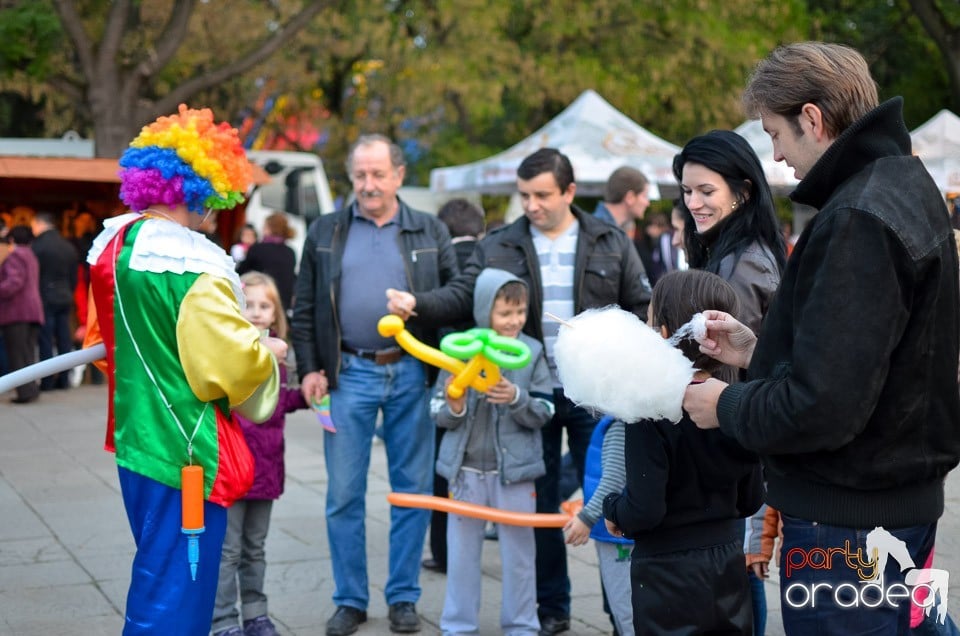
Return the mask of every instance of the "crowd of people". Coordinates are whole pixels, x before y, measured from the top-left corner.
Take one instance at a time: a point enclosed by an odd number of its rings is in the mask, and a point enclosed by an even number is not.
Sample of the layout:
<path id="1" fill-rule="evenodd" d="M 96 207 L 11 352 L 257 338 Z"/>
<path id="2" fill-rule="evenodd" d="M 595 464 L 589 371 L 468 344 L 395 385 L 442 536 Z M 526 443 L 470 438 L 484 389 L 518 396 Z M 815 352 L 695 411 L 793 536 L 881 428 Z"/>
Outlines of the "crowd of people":
<path id="1" fill-rule="evenodd" d="M 52 210 L 34 210 L 18 205 L 21 215 L 16 221 L 8 214 L 0 215 L 0 339 L 0 375 L 17 370 L 43 360 L 72 351 L 83 341 L 88 285 L 88 268 L 81 258 L 88 250 L 97 229 L 97 219 L 88 211 L 57 215 Z M 37 400 L 43 391 L 68 389 L 83 379 L 88 370 L 81 367 L 17 387 L 17 394 L 11 401 L 15 404 L 26 404 Z M 91 382 L 102 382 L 102 376 L 92 369 L 89 373 Z M 65 223 L 62 233 L 60 223 Z"/>
<path id="2" fill-rule="evenodd" d="M 800 183 L 790 198 L 819 210 L 794 243 L 786 238 L 759 160 L 747 141 L 732 131 L 714 130 L 688 140 L 672 164 L 680 194 L 669 211 L 650 212 L 649 181 L 628 165 L 612 173 L 594 214 L 578 207 L 576 175 L 567 155 L 542 147 L 520 161 L 516 184 L 524 215 L 486 232 L 483 211 L 462 199 L 448 202 L 436 216 L 410 208 L 397 194 L 407 171 L 402 149 L 382 134 L 360 135 L 346 159 L 355 202 L 310 224 L 298 266 L 283 213 L 270 216 L 264 228 L 242 227 L 229 254 L 203 237 L 212 211 L 234 207 L 249 181 L 235 129 L 214 124 L 211 111 L 186 109 L 146 126 L 121 159 L 121 197 L 132 212 L 109 220 L 96 238 L 85 228 L 81 251 L 57 233 L 50 215 L 36 214 L 33 231 L 14 227 L 0 247 L 0 322 L 10 369 L 73 348 L 70 315 L 79 278 L 92 303 L 82 320 L 84 344 L 110 344 L 98 367 L 111 379 L 107 448 L 116 453 L 121 489 L 136 544 L 124 634 L 275 635 L 264 590 L 265 546 L 273 501 L 282 494 L 284 415 L 300 408 L 330 409 L 323 450 L 327 479 L 325 514 L 336 609 L 324 627 L 328 636 L 352 635 L 369 618 L 365 490 L 375 434 L 383 439 L 392 491 L 445 497 L 519 513 L 558 513 L 571 488 L 564 487 L 564 448 L 584 504 L 562 529 L 500 525 L 497 535 L 502 565 L 501 630 L 508 634 L 555 634 L 572 631 L 567 551 L 595 540 L 603 601 L 614 634 L 764 634 L 766 618 L 764 583 L 779 540 L 781 612 L 786 634 L 956 634 L 933 586 L 917 599 L 916 588 L 935 578 L 934 543 L 944 504 L 944 476 L 960 462 L 960 262 L 950 216 L 932 179 L 911 151 L 899 97 L 881 103 L 864 57 L 846 46 L 808 42 L 781 46 L 760 62 L 745 90 L 744 105 L 771 136 L 776 159 L 791 165 Z M 566 396 L 555 353 L 561 327 L 580 312 L 611 306 L 632 313 L 690 360 L 696 371 L 684 391 L 682 419 L 623 421 L 585 408 Z M 383 587 L 391 632 L 420 632 L 420 568 L 447 573 L 442 633 L 478 634 L 484 523 L 464 515 L 395 506 L 390 514 L 388 575 Z M 452 391 L 453 377 L 409 354 L 376 326 L 389 311 L 422 343 L 436 348 L 442 335 L 476 326 L 521 343 L 531 354 L 527 367 L 506 370 L 489 387 Z M 202 467 L 202 549 L 189 569 L 183 561 L 180 489 L 194 466 Z M 24 403 L 69 381 L 62 375 L 20 387 L 13 402 Z M 876 565 L 871 577 L 834 554 L 853 551 Z M 696 340 L 676 336 L 698 314 L 706 329 Z M 288 340 L 299 386 L 287 377 Z M 627 378 L 615 390 L 644 392 Z"/>

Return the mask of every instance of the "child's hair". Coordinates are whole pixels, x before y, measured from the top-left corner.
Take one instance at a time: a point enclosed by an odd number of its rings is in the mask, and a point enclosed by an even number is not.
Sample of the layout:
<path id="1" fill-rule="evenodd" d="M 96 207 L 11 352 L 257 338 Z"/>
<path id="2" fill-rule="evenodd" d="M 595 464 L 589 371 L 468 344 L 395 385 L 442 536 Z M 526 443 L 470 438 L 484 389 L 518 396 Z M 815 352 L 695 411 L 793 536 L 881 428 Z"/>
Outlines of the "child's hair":
<path id="1" fill-rule="evenodd" d="M 497 291 L 494 298 L 494 302 L 498 299 L 502 299 L 508 303 L 513 304 L 519 304 L 526 306 L 528 302 L 528 293 L 526 284 L 518 280 L 511 280 L 500 287 Z"/>
<path id="2" fill-rule="evenodd" d="M 696 314 L 710 309 L 724 311 L 735 317 L 740 313 L 740 303 L 736 292 L 731 285 L 719 276 L 705 270 L 670 271 L 657 281 L 652 293 L 651 304 L 651 325 L 657 328 L 665 326 L 669 336 L 673 334 Z M 735 378 L 735 370 L 700 352 L 698 343 L 692 339 L 683 339 L 676 347 L 700 369 L 722 379 Z"/>
<path id="3" fill-rule="evenodd" d="M 288 327 L 283 307 L 275 281 L 271 276 L 260 272 L 251 271 L 242 275 L 240 279 L 244 289 L 253 286 L 262 286 L 266 288 L 266 293 L 267 297 L 273 304 L 275 308 L 275 329 L 277 336 L 282 339 L 286 339 Z"/>

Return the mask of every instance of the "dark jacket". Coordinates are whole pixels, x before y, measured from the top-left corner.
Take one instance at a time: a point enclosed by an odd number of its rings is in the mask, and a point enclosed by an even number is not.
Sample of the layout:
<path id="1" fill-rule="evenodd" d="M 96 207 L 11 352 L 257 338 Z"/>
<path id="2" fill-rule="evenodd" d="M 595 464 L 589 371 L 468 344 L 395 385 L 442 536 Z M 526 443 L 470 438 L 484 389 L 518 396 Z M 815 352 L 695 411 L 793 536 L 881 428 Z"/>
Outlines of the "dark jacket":
<path id="1" fill-rule="evenodd" d="M 768 487 L 767 503 L 785 513 L 805 519 L 852 528 L 901 527 L 935 522 L 943 512 L 943 478 L 960 459 L 960 401 L 957 384 L 958 338 L 960 331 L 960 285 L 955 242 L 940 192 L 918 158 L 911 156 L 911 141 L 901 115 L 901 101 L 898 97 L 879 106 L 840 135 L 802 181 L 791 198 L 820 209 L 800 237 L 787 264 L 780 287 L 765 318 L 748 373 L 748 381 L 725 388 L 717 405 L 721 429 L 762 455 Z"/>
<path id="2" fill-rule="evenodd" d="M 780 283 L 781 275 L 780 268 L 773 253 L 769 247 L 759 241 L 755 241 L 746 247 L 739 256 L 731 253 L 721 259 L 715 271 L 708 266 L 708 271 L 713 271 L 729 283 L 737 293 L 740 303 L 740 312 L 738 319 L 757 333 L 771 301 Z"/>
<path id="3" fill-rule="evenodd" d="M 353 205 L 345 209 L 320 217 L 311 224 L 305 240 L 295 291 L 296 302 L 291 323 L 291 337 L 296 355 L 298 371 L 301 378 L 309 372 L 324 370 L 331 390 L 336 388 L 340 363 L 340 330 L 337 305 L 343 252 L 353 213 Z M 411 291 L 420 292 L 436 288 L 453 279 L 458 273 L 455 254 L 446 226 L 434 216 L 411 209 L 401 201 L 398 213 L 400 250 L 405 263 L 407 281 Z M 419 325 L 416 317 L 407 322 L 407 329 L 418 339 L 430 345 L 437 345 L 436 329 Z M 432 382 L 436 375 L 436 368 L 429 367 L 428 379 Z M 384 297 L 384 315 L 388 300 Z"/>
<path id="4" fill-rule="evenodd" d="M 77 279 L 78 254 L 73 244 L 64 238 L 54 228 L 43 232 L 32 241 L 31 247 L 40 265 L 40 293 L 45 307 L 70 307 L 73 302 L 73 294 Z"/>
<path id="5" fill-rule="evenodd" d="M 307 408 L 307 404 L 300 390 L 287 385 L 287 370 L 283 362 L 279 366 L 281 388 L 276 409 L 269 419 L 260 424 L 249 421 L 234 411 L 232 415 L 240 424 L 246 442 L 253 456 L 255 469 L 253 484 L 243 499 L 256 500 L 275 500 L 283 493 L 285 477 L 284 450 L 284 431 L 286 414 L 301 409 Z"/>
<path id="6" fill-rule="evenodd" d="M 523 331 L 543 343 L 543 294 L 539 263 L 526 216 L 508 225 L 494 230 L 479 242 L 461 276 L 445 287 L 426 294 L 416 293 L 416 310 L 421 319 L 442 325 L 470 319 L 473 289 L 478 273 L 487 267 L 506 270 L 524 281 L 530 289 L 528 319 Z M 590 308 L 599 308 L 614 304 L 637 315 L 645 322 L 651 290 L 641 262 L 634 247 L 624 232 L 572 206 L 579 225 L 574 277 L 574 312 L 579 313 Z"/>
<path id="7" fill-rule="evenodd" d="M 762 504 L 762 486 L 759 463 L 755 454 L 746 451 L 719 430 L 701 430 L 686 416 L 677 424 L 664 420 L 646 420 L 626 425 L 624 444 L 626 463 L 626 485 L 622 493 L 612 493 L 604 499 L 604 517 L 615 523 L 635 544 L 634 555 L 674 552 L 743 541 L 744 526 L 742 519 L 754 513 Z"/>
<path id="8" fill-rule="evenodd" d="M 261 241 L 249 247 L 245 259 L 237 264 L 237 272 L 241 275 L 251 271 L 255 271 L 267 274 L 273 278 L 277 286 L 284 309 L 289 310 L 292 306 L 295 277 L 296 254 L 280 237 L 267 236 Z"/>

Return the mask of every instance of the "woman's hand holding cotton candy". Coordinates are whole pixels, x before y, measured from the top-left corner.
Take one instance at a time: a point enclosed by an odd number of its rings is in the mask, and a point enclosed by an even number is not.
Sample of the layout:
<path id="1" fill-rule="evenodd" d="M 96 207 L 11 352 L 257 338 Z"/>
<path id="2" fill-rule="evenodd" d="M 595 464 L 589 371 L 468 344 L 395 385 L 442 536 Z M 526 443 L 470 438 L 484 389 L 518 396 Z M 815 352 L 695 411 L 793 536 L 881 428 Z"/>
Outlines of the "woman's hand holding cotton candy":
<path id="1" fill-rule="evenodd" d="M 750 329 L 725 312 L 713 310 L 709 310 L 702 313 L 706 319 L 706 337 L 698 340 L 701 352 L 714 358 L 726 364 L 740 368 L 747 368 L 751 360 L 756 342 L 756 337 Z"/>
<path id="2" fill-rule="evenodd" d="M 701 429 L 712 429 L 720 427 L 717 416 L 717 406 L 720 395 L 729 384 L 713 378 L 711 378 L 701 383 L 689 384 L 685 391 L 683 402 L 683 408 L 688 414 L 693 422 Z"/>

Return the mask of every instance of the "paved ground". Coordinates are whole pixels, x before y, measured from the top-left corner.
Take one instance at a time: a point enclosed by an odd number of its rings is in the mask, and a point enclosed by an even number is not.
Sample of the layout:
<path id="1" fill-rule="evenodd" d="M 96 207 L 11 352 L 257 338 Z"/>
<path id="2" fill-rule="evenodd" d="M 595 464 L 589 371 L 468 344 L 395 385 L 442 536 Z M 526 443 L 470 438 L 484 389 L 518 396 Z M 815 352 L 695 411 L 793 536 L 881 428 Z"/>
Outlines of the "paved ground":
<path id="1" fill-rule="evenodd" d="M 45 393 L 36 404 L 12 406 L 3 395 L 0 402 L 0 635 L 119 634 L 133 546 L 120 498 L 113 456 L 102 450 L 106 388 L 86 385 L 64 392 Z M 288 417 L 286 494 L 276 503 L 267 549 L 267 590 L 272 618 L 284 635 L 322 635 L 325 621 L 332 613 L 332 583 L 322 510 L 325 488 L 321 430 L 310 413 L 300 412 Z M 389 508 L 384 497 L 388 491 L 384 453 L 378 444 L 373 455 L 367 501 L 371 596 L 370 618 L 359 634 L 389 634 L 382 592 L 386 569 Z M 595 554 L 591 545 L 570 550 L 569 559 L 573 589 L 573 635 L 609 634 L 611 630 L 601 608 Z M 940 529 L 937 566 L 960 574 L 960 471 L 953 472 L 948 487 L 949 504 Z M 484 581 L 481 634 L 499 634 L 499 556 L 494 542 L 487 542 L 484 557 Z M 426 624 L 422 634 L 436 634 L 446 586 L 444 576 L 425 571 L 422 575 L 423 596 L 418 606 Z M 776 584 L 767 582 L 770 608 L 768 635 L 781 634 Z M 960 583 L 954 581 L 949 594 L 954 616 L 960 608 Z"/>

